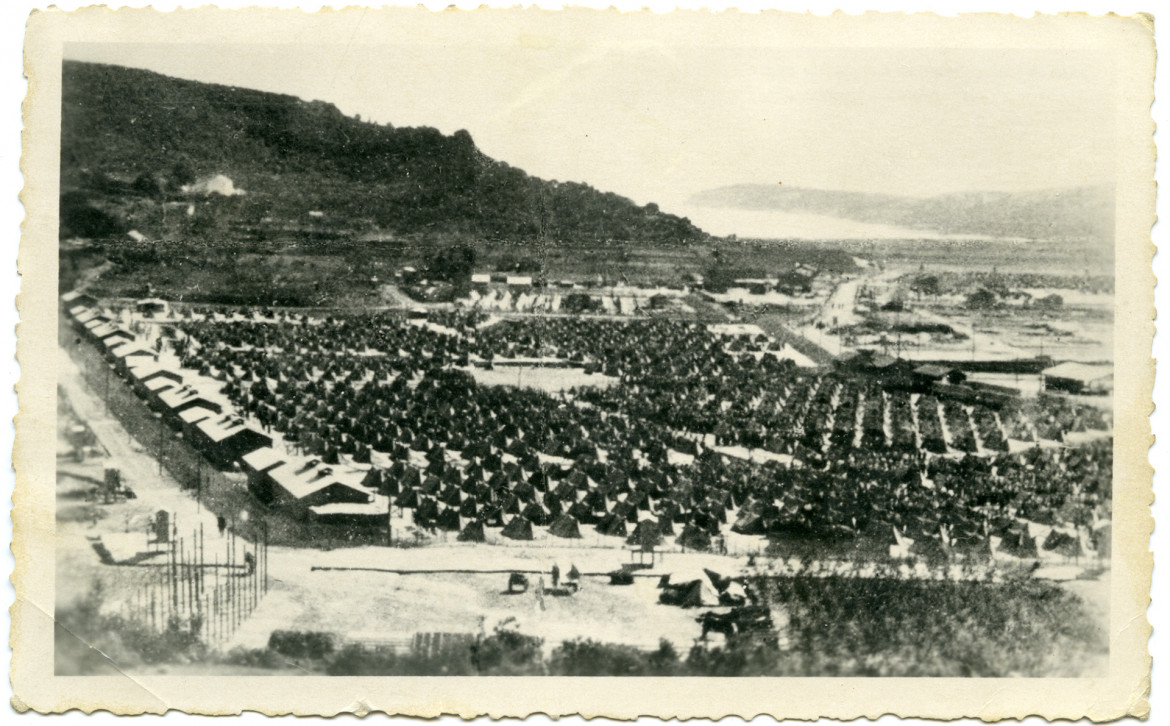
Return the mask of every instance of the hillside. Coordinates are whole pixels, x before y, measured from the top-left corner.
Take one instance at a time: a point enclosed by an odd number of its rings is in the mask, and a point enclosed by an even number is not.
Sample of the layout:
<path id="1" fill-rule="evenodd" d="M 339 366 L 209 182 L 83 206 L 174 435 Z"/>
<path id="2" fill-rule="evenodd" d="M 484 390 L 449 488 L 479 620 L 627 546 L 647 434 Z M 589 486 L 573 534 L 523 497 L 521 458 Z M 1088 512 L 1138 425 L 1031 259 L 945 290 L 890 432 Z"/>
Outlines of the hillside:
<path id="1" fill-rule="evenodd" d="M 1100 241 L 1112 240 L 1114 207 L 1112 188 L 1105 187 L 1084 187 L 1016 193 L 1002 192 L 966 192 L 919 198 L 873 193 L 796 188 L 756 184 L 742 184 L 707 190 L 695 196 L 691 202 L 700 205 L 725 208 L 812 214 L 869 223 L 883 224 L 944 235 L 964 235 L 1030 239 Z"/>
<path id="2" fill-rule="evenodd" d="M 687 220 L 581 184 L 540 180 L 481 153 L 466 130 L 447 136 L 432 128 L 397 128 L 347 117 L 330 104 L 246 89 L 181 80 L 138 69 L 67 61 L 63 66 L 62 135 L 62 236 L 103 236 L 135 228 L 152 238 L 181 239 L 185 236 L 238 235 L 271 238 L 290 233 L 328 238 L 473 239 L 559 243 L 645 242 L 659 244 L 688 244 L 706 236 Z M 182 187 L 218 175 L 226 176 L 244 195 L 209 198 L 186 215 L 167 214 L 168 205 L 185 207 L 200 194 L 181 192 Z"/>

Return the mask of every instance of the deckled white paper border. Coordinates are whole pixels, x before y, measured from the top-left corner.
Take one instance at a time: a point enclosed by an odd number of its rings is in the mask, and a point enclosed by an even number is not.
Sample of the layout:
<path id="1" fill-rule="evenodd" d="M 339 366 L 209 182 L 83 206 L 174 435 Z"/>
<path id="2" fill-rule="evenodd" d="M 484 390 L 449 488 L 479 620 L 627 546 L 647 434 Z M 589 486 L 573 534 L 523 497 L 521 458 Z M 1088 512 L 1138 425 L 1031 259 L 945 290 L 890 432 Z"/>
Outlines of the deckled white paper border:
<path id="1" fill-rule="evenodd" d="M 678 4 L 682 7 L 705 7 L 709 4 L 691 3 L 682 2 Z M 856 4 L 843 3 L 840 5 L 848 10 L 855 10 L 859 9 Z M 10 31 L 14 28 L 19 28 L 21 24 L 17 23 L 10 23 L 6 24 L 6 28 Z M 225 6 L 241 6 L 246 4 L 240 3 L 224 3 Z M 471 7 L 473 4 L 465 3 L 458 3 L 462 7 Z M 878 6 L 872 4 L 860 6 L 864 8 L 873 8 Z M 270 5 L 292 5 L 289 3 L 270 3 Z M 173 6 L 173 4 L 159 4 L 164 8 Z M 1124 11 L 1124 8 L 1119 8 L 1116 6 L 1110 6 L 1115 10 L 1120 10 Z M 629 683 L 633 685 L 638 683 L 640 679 L 636 679 Z M 914 9 L 914 6 L 900 6 L 904 8 Z M 306 4 L 306 8 L 311 9 L 315 6 Z M 741 7 L 750 7 L 746 4 L 740 4 Z M 892 682 L 886 681 L 891 686 L 895 685 Z M 13 47 L 15 46 L 9 45 L 5 47 Z M 985 5 L 983 9 L 988 9 Z M 7 156 L 4 161 L 8 161 Z M 4 443 L 1 438 L 0 443 Z M 439 4 L 430 4 L 436 6 Z M 590 3 L 581 3 L 585 5 Z M 656 6 L 655 9 L 661 9 Z M 8 7 L 5 11 L 9 11 Z M 11 329 L 10 325 L 7 329 Z M 539 686 L 539 682 L 535 685 Z M 1013 9 L 1009 7 L 1008 9 Z"/>

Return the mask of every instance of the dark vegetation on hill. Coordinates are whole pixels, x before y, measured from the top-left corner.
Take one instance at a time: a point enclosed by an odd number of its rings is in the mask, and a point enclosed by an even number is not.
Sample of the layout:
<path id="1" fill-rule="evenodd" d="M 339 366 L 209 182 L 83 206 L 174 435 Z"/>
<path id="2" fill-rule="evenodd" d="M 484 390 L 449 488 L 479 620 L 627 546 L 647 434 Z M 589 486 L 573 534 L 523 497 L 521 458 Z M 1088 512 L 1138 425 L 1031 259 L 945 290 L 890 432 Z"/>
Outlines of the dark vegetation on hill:
<path id="1" fill-rule="evenodd" d="M 432 128 L 397 128 L 347 117 L 331 104 L 253 90 L 181 80 L 138 69 L 67 61 L 63 67 L 62 146 L 62 236 L 103 237 L 137 229 L 152 239 L 202 238 L 214 242 L 220 237 L 274 239 L 290 236 L 313 239 L 380 238 L 496 240 L 577 243 L 637 242 L 678 245 L 702 240 L 707 236 L 687 220 L 578 183 L 542 180 L 481 153 L 466 130 L 447 136 Z M 181 186 L 219 173 L 227 176 L 246 196 L 201 198 L 194 214 L 188 216 Z"/>

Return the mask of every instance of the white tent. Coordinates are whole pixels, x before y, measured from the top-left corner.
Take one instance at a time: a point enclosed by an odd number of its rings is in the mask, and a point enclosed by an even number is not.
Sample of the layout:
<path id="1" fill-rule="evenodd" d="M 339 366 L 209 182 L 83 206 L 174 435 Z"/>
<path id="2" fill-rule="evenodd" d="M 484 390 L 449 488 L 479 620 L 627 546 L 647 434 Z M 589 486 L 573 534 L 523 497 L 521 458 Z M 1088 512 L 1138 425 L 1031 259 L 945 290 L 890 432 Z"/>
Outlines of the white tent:
<path id="1" fill-rule="evenodd" d="M 687 586 L 694 587 L 698 602 L 692 604 L 703 606 L 718 606 L 720 602 L 718 592 L 710 578 L 702 568 L 695 566 L 682 566 L 664 575 L 664 583 L 670 587 Z"/>

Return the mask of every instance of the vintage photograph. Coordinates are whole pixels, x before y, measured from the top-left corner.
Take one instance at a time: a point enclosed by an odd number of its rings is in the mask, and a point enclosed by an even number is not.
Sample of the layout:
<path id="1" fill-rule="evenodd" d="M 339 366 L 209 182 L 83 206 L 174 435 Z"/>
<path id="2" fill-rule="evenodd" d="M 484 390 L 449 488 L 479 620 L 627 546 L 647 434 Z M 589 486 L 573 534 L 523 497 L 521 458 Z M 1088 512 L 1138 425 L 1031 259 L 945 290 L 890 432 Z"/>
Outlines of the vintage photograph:
<path id="1" fill-rule="evenodd" d="M 36 363 L 56 372 L 52 569 L 54 676 L 460 676 L 1108 678 L 1113 656 L 1115 454 L 1121 385 L 1145 386 L 1143 374 L 1116 375 L 1118 339 L 1146 335 L 1139 315 L 1119 314 L 1119 199 L 1127 135 L 1118 78 L 1131 73 L 1113 45 L 737 43 L 699 31 L 598 33 L 616 20 L 600 12 L 536 35 L 490 23 L 434 24 L 408 42 L 249 42 L 146 38 L 70 40 L 60 46 L 55 353 Z M 484 33 L 456 44 L 433 29 L 474 27 Z"/>

